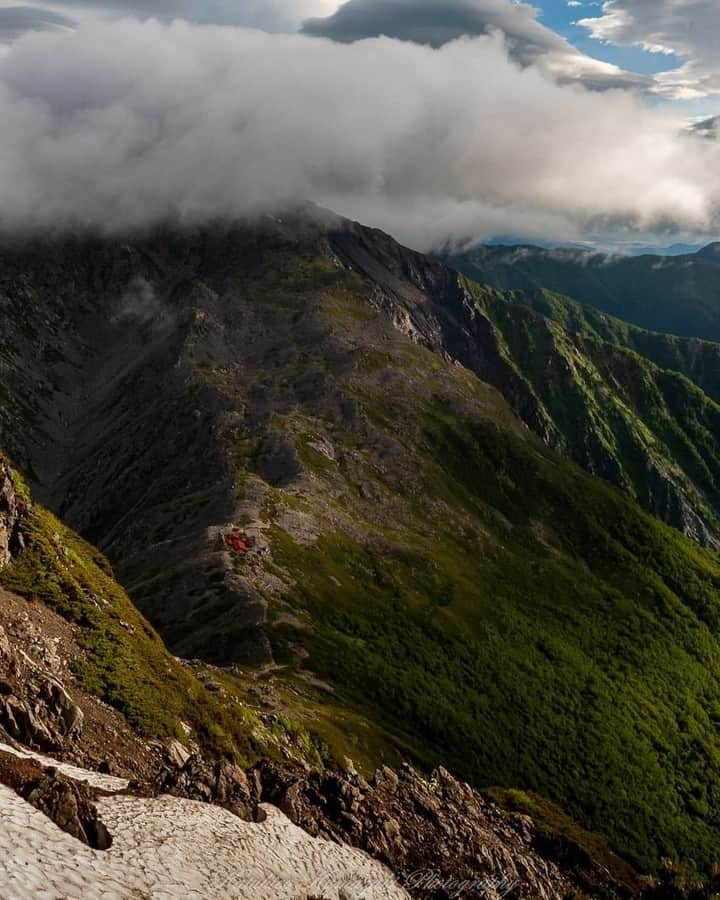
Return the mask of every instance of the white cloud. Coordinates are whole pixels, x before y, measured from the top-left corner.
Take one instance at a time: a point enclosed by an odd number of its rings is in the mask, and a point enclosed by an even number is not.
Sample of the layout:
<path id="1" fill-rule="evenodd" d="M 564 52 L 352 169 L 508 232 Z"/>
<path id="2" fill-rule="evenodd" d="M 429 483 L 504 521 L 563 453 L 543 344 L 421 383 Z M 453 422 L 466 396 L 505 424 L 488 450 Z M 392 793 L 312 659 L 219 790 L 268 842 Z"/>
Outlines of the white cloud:
<path id="1" fill-rule="evenodd" d="M 303 30 L 311 34 L 347 41 L 383 35 L 438 46 L 461 37 L 501 32 L 511 55 L 520 65 L 536 65 L 558 80 L 577 80 L 589 87 L 598 89 L 629 87 L 646 90 L 652 83 L 649 78 L 583 54 L 557 33 L 541 24 L 535 7 L 519 0 L 348 0 L 342 3 L 337 0 L 30 0 L 26 6 L 15 6 L 16 0 L 0 0 L 0 43 L 9 43 L 26 31 L 74 27 L 78 22 L 107 21 L 130 17 L 142 20 L 153 18 L 166 22 L 178 19 L 203 24 L 234 25 L 288 33 Z"/>
<path id="2" fill-rule="evenodd" d="M 625 87 L 645 88 L 651 83 L 647 77 L 624 71 L 616 66 L 590 57 L 580 52 L 565 39 L 538 21 L 538 10 L 529 4 L 515 0 L 347 0 L 331 16 L 309 20 L 303 26 L 304 33 L 350 42 L 381 35 L 438 47 L 464 36 L 486 35 L 498 32 L 503 35 L 509 52 L 513 59 L 523 66 L 536 65 L 559 80 L 577 80 L 592 88 Z"/>
<path id="3" fill-rule="evenodd" d="M 348 46 L 321 39 L 228 28 L 125 20 L 108 24 L 88 23 L 69 33 L 31 33 L 15 42 L 0 60 L 0 222 L 8 228 L 85 224 L 106 229 L 140 225 L 172 215 L 188 220 L 277 208 L 290 201 L 311 200 L 392 232 L 415 246 L 426 247 L 445 238 L 505 232 L 567 239 L 591 231 L 674 227 L 708 232 L 718 227 L 720 145 L 684 134 L 664 114 L 646 108 L 627 92 L 591 93 L 575 85 L 560 86 L 531 67 L 523 70 L 510 61 L 499 38 L 485 37 L 454 42 L 438 50 L 388 39 L 367 40 Z"/>
<path id="4" fill-rule="evenodd" d="M 29 5 L 4 4 L 0 1 L 0 42 L 11 41 L 30 30 L 55 30 L 74 26 L 74 20 L 56 11 Z"/>
<path id="5" fill-rule="evenodd" d="M 142 19 L 155 18 L 164 21 L 180 19 L 207 24 L 226 24 L 265 29 L 269 31 L 295 31 L 307 17 L 329 15 L 338 7 L 338 0 L 36 0 L 31 0 L 26 6 L 18 6 L 16 0 L 0 0 L 0 40 L 13 40 L 23 31 L 44 30 L 47 22 L 52 22 L 59 16 L 70 22 L 134 17 Z"/>
<path id="6" fill-rule="evenodd" d="M 635 45 L 656 53 L 678 55 L 684 62 L 680 67 L 663 72 L 655 78 L 657 93 L 676 99 L 691 99 L 720 93 L 720 13 L 717 0 L 607 0 L 603 5 L 601 15 L 579 21 L 595 38 L 619 45 Z"/>

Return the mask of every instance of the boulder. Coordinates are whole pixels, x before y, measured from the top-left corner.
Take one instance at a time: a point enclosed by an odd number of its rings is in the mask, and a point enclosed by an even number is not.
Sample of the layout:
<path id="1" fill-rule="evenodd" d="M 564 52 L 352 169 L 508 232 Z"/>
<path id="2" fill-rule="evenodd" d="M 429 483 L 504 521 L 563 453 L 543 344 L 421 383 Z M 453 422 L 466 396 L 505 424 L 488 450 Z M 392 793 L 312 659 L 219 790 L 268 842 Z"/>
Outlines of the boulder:
<path id="1" fill-rule="evenodd" d="M 0 568 L 7 564 L 22 546 L 23 541 L 20 529 L 21 522 L 26 508 L 26 502 L 22 496 L 17 493 L 11 468 L 0 458 Z"/>
<path id="2" fill-rule="evenodd" d="M 12 695 L 0 697 L 0 723 L 9 735 L 20 743 L 32 748 L 42 750 L 51 750 L 57 748 L 57 741 L 50 730 L 38 715 L 31 704 Z"/>
<path id="3" fill-rule="evenodd" d="M 297 825 L 313 835 L 358 847 L 387 865 L 412 896 L 445 900 L 460 896 L 468 900 L 511 894 L 516 898 L 562 900 L 570 896 L 589 896 L 613 900 L 631 896 L 626 885 L 616 882 L 607 871 L 565 838 L 546 839 L 531 820 L 502 810 L 440 767 L 427 779 L 406 764 L 396 771 L 384 765 L 369 783 L 348 769 L 334 773 L 315 769 L 301 769 L 266 760 L 254 767 L 249 774 L 255 800 L 276 805 Z"/>
<path id="4" fill-rule="evenodd" d="M 78 783 L 56 777 L 51 769 L 35 785 L 27 786 L 23 793 L 26 800 L 50 818 L 59 828 L 96 850 L 106 850 L 112 845 L 112 839 L 106 827 L 99 818 L 92 793 L 88 787 Z"/>
<path id="5" fill-rule="evenodd" d="M 256 466 L 258 474 L 270 484 L 279 487 L 286 487 L 298 480 L 303 473 L 303 466 L 292 438 L 288 435 L 283 434 L 271 433 L 263 442 L 257 457 Z"/>
<path id="6" fill-rule="evenodd" d="M 166 754 L 168 759 L 171 764 L 179 769 L 184 767 L 190 758 L 191 754 L 178 740 L 171 740 L 166 747 Z"/>
<path id="7" fill-rule="evenodd" d="M 154 787 L 160 792 L 195 800 L 220 805 L 244 820 L 253 822 L 257 805 L 246 773 L 238 766 L 224 759 L 210 761 L 197 754 L 193 754 L 181 765 L 171 762 L 165 765 L 157 776 Z"/>

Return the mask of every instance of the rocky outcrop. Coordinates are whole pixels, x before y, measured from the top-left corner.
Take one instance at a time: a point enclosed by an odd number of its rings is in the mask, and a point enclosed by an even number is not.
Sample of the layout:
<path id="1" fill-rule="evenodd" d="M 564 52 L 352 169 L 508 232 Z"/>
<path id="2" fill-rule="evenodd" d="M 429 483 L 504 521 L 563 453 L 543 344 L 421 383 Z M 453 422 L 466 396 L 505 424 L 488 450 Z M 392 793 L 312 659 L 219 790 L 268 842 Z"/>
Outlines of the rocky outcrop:
<path id="1" fill-rule="evenodd" d="M 375 900 L 408 900 L 388 869 L 356 849 L 311 838 L 273 807 L 266 807 L 263 822 L 247 823 L 220 808 L 172 797 L 136 797 L 124 791 L 97 797 L 96 807 L 114 837 L 108 852 L 97 853 L 60 831 L 46 816 L 26 803 L 13 790 L 0 784 L 0 895 L 4 898 L 185 898 L 264 900 L 346 900 L 363 897 Z M 79 771 L 77 775 L 94 781 L 94 773 Z"/>
<path id="2" fill-rule="evenodd" d="M 103 767 L 106 772 L 137 779 L 147 779 L 157 768 L 160 751 L 134 733 L 123 715 L 88 691 L 77 676 L 88 658 L 82 643 L 84 636 L 81 628 L 41 602 L 25 599 L 0 587 L 0 742 L 21 744 L 52 755 L 66 762 L 92 769 Z"/>
<path id="3" fill-rule="evenodd" d="M 350 768 L 344 773 L 293 769 L 266 761 L 249 773 L 251 789 L 257 792 L 257 799 L 277 805 L 291 820 L 311 834 L 363 849 L 387 865 L 412 895 L 439 900 L 462 896 L 465 900 L 510 894 L 514 897 L 554 900 L 571 896 L 613 900 L 635 895 L 638 885 L 621 883 L 572 841 L 560 835 L 546 836 L 529 817 L 504 811 L 440 767 L 426 780 L 406 764 L 398 772 L 383 766 L 369 783 Z"/>
<path id="4" fill-rule="evenodd" d="M 35 662 L 22 648 L 13 646 L 4 629 L 0 625 L 0 725 L 11 738 L 28 747 L 44 751 L 57 750 L 78 739 L 83 729 L 84 714 L 58 678 Z"/>
<path id="5" fill-rule="evenodd" d="M 256 462 L 256 468 L 259 475 L 270 484 L 279 487 L 286 487 L 298 479 L 303 471 L 302 464 L 292 439 L 288 435 L 272 433 L 266 438 L 260 448 Z"/>
<path id="6" fill-rule="evenodd" d="M 167 754 L 166 765 L 161 769 L 153 785 L 156 792 L 222 806 L 246 821 L 253 821 L 257 813 L 258 792 L 254 784 L 252 789 L 248 777 L 240 767 L 224 759 L 208 760 L 197 754 L 184 758 L 171 744 Z"/>
<path id="7" fill-rule="evenodd" d="M 639 896 L 641 888 L 630 867 L 618 861 L 623 873 L 612 873 L 592 859 L 586 850 L 562 834 L 543 831 L 530 817 L 502 809 L 440 767 L 427 779 L 405 764 L 398 771 L 383 766 L 369 782 L 357 773 L 349 759 L 343 771 L 330 771 L 265 760 L 246 772 L 226 760 L 208 760 L 195 753 L 184 762 L 168 749 L 165 763 L 150 791 L 222 806 L 246 821 L 263 821 L 263 804 L 275 805 L 296 825 L 313 836 L 361 849 L 388 867 L 411 896 L 442 900 L 511 896 L 536 900 L 565 900 L 569 897 L 614 900 Z"/>
<path id="8" fill-rule="evenodd" d="M 64 779 L 48 772 L 33 786 L 28 787 L 22 794 L 28 802 L 46 815 L 57 824 L 59 828 L 96 850 L 108 850 L 112 843 L 112 839 L 107 829 L 100 819 L 93 801 L 94 795 L 91 789 L 81 783 Z"/>
<path id="9" fill-rule="evenodd" d="M 53 767 L 45 768 L 33 759 L 17 757 L 0 751 L 0 783 L 12 789 L 34 807 L 51 819 L 60 829 L 93 849 L 106 850 L 112 845 L 112 838 L 99 816 L 95 803 L 97 792 L 85 782 L 71 779 L 61 774 Z"/>
<path id="10" fill-rule="evenodd" d="M 23 497 L 17 491 L 12 471 L 0 456 L 0 568 L 7 564 L 23 545 L 23 539 L 21 529 L 21 522 L 26 510 L 26 503 Z"/>

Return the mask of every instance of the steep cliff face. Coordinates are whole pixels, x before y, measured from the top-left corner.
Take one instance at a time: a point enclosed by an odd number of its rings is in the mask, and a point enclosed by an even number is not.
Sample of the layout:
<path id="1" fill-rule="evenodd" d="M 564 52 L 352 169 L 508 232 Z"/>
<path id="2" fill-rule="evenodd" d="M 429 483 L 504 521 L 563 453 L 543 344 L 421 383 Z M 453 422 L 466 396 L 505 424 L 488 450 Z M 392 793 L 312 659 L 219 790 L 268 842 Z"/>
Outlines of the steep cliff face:
<path id="1" fill-rule="evenodd" d="M 22 548 L 23 542 L 21 523 L 27 507 L 26 499 L 18 489 L 15 475 L 0 455 L 0 569 L 11 560 L 12 556 Z"/>

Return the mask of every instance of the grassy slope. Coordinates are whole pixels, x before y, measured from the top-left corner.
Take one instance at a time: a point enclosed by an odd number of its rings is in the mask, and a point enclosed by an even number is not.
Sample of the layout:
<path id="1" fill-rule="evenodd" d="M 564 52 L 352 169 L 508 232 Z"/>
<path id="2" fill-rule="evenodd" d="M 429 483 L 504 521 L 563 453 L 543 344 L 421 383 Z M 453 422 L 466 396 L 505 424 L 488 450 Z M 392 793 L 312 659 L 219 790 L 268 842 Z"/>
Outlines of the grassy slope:
<path id="1" fill-rule="evenodd" d="M 695 378 L 710 390 L 717 391 L 720 366 L 720 346 L 646 332 L 548 292 L 506 294 L 465 281 L 480 310 L 490 319 L 499 333 L 501 351 L 539 404 L 543 419 L 556 436 L 557 446 L 585 467 L 630 491 L 645 507 L 678 526 L 682 519 L 678 498 L 682 494 L 714 532 L 717 528 L 720 500 L 720 406 L 689 379 Z"/>
<path id="2" fill-rule="evenodd" d="M 513 292 L 512 302 L 523 304 L 562 325 L 566 330 L 632 350 L 651 361 L 660 368 L 677 372 L 692 380 L 712 399 L 720 402 L 720 344 L 711 341 L 677 336 L 644 329 L 609 315 L 595 308 L 547 290 Z"/>
<path id="3" fill-rule="evenodd" d="M 681 857 L 707 867 L 719 861 L 720 717 L 720 568 L 716 558 L 641 511 L 630 499 L 550 452 L 521 427 L 496 392 L 422 348 L 389 336 L 375 350 L 355 350 L 353 367 L 333 376 L 333 386 L 355 399 L 369 427 L 353 430 L 301 410 L 283 417 L 282 428 L 293 432 L 302 451 L 303 435 L 326 440 L 342 450 L 336 461 L 305 451 L 306 478 L 296 487 L 275 490 L 266 517 L 272 521 L 272 570 L 293 584 L 285 598 L 297 619 L 288 618 L 286 603 L 272 600 L 275 649 L 290 682 L 294 668 L 309 668 L 338 689 L 334 703 L 371 719 L 403 740 L 411 739 L 419 759 L 443 761 L 479 784 L 524 787 L 549 796 L 590 827 L 609 835 L 615 847 L 648 869 L 664 856 Z M 339 307 L 332 289 L 315 298 L 324 306 L 328 331 L 342 318 L 345 342 L 353 344 L 366 326 L 363 283 L 346 283 Z M 299 542 L 278 524 L 286 508 L 314 517 L 322 533 L 315 543 Z"/>
<path id="4" fill-rule="evenodd" d="M 254 383 L 270 398 L 280 396 L 272 422 L 293 438 L 306 468 L 305 478 L 289 487 L 268 490 L 265 514 L 274 555 L 267 565 L 289 586 L 284 598 L 270 593 L 274 645 L 290 697 L 304 669 L 311 669 L 337 689 L 316 720 L 324 738 L 353 755 L 357 730 L 369 728 L 372 738 L 358 741 L 368 766 L 390 753 L 409 752 L 424 761 L 446 763 L 480 784 L 528 788 L 550 797 L 648 869 L 663 856 L 678 856 L 707 867 L 719 861 L 720 660 L 717 558 L 645 514 L 629 498 L 549 451 L 520 424 L 498 393 L 468 373 L 408 340 L 367 306 L 374 287 L 325 256 L 303 260 L 290 250 L 250 277 L 242 260 L 226 277 L 231 295 L 259 314 L 270 335 L 282 320 L 294 325 L 253 370 L 251 350 L 238 330 L 243 385 L 230 369 L 206 373 L 231 400 Z M 3 573 L 11 588 L 60 606 L 85 629 L 89 658 L 82 677 L 153 732 L 173 732 L 179 715 L 194 724 L 196 683 L 166 653 L 86 546 L 39 510 L 26 554 Z M 228 451 L 240 485 L 254 465 L 261 437 L 250 422 Z M 283 513 L 308 516 L 320 533 L 318 540 L 300 540 Z M 297 380 L 321 386 L 302 402 L 289 389 Z M 306 320 L 307 343 L 298 347 L 294 322 Z M 337 449 L 334 460 L 316 450 L 321 438 Z M 76 556 L 67 557 L 54 542 L 55 531 Z M 301 697 L 310 721 L 315 714 L 307 693 Z M 221 740 L 236 727 L 232 722 L 222 726 Z"/>
<path id="5" fill-rule="evenodd" d="M 546 288 L 594 306 L 608 313 L 643 327 L 676 335 L 693 336 L 713 341 L 720 341 L 720 262 L 717 257 L 698 255 L 671 257 L 644 256 L 638 257 L 622 257 L 570 251 L 546 251 L 536 248 L 488 247 L 449 258 L 449 264 L 476 280 L 504 290 L 532 290 Z"/>
<path id="6" fill-rule="evenodd" d="M 76 674 L 84 688 L 122 712 L 135 731 L 146 737 L 187 739 L 181 721 L 191 725 L 194 737 L 206 750 L 233 755 L 242 760 L 255 759 L 260 748 L 252 733 L 254 723 L 251 715 L 239 706 L 229 709 L 214 696 L 166 650 L 160 638 L 136 609 L 114 578 L 108 562 L 98 550 L 85 542 L 42 507 L 31 505 L 23 526 L 26 548 L 0 572 L 0 583 L 7 589 L 31 600 L 43 602 L 79 627 L 79 642 L 86 656 L 77 666 Z M 27 490 L 17 476 L 17 486 L 29 497 Z"/>

